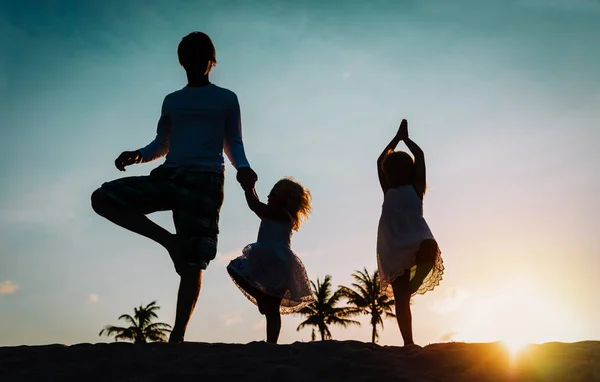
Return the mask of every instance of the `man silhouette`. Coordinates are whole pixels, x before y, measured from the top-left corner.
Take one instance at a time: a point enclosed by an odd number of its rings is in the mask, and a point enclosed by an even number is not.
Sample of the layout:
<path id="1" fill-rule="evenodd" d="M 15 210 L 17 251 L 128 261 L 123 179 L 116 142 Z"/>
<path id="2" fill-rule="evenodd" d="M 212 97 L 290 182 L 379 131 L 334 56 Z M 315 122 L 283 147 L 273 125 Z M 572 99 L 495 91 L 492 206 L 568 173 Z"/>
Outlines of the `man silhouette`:
<path id="1" fill-rule="evenodd" d="M 256 182 L 258 176 L 250 167 L 246 158 L 242 138 L 239 102 L 235 93 L 210 83 L 208 75 L 217 62 L 215 48 L 209 36 L 201 32 L 192 32 L 181 40 L 177 51 L 180 64 L 186 71 L 188 83 L 185 87 L 165 96 L 155 138 L 148 146 L 135 151 L 124 151 L 115 161 L 115 166 L 121 171 L 125 171 L 125 167 L 137 163 L 145 163 L 166 156 L 166 161 L 147 176 L 125 177 L 105 183 L 91 195 L 92 208 L 100 215 L 120 226 L 153 240 L 163 246 L 168 252 L 180 277 L 175 323 L 168 342 L 182 342 L 200 292 L 202 272 L 216 256 L 219 227 L 219 215 L 223 200 L 224 168 L 224 151 L 237 171 L 237 180 L 244 186 Z M 151 212 L 172 210 L 176 234 L 172 234 L 146 217 Z"/>

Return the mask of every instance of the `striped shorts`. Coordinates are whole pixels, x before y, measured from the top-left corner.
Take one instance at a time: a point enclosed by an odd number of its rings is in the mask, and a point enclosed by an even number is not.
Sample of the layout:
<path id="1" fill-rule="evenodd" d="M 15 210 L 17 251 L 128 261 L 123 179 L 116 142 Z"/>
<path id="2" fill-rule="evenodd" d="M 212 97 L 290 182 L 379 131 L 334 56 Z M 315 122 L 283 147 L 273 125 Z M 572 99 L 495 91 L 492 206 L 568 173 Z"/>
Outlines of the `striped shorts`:
<path id="1" fill-rule="evenodd" d="M 183 167 L 169 167 L 162 165 L 153 170 L 148 176 L 125 177 L 104 183 L 100 189 L 112 198 L 128 207 L 144 214 L 148 214 L 159 211 L 173 211 L 174 224 L 177 234 L 187 239 L 194 257 L 198 257 L 200 269 L 206 269 L 210 261 L 216 257 L 219 228 L 219 216 L 224 196 L 223 192 L 224 178 L 223 173 L 192 171 Z"/>

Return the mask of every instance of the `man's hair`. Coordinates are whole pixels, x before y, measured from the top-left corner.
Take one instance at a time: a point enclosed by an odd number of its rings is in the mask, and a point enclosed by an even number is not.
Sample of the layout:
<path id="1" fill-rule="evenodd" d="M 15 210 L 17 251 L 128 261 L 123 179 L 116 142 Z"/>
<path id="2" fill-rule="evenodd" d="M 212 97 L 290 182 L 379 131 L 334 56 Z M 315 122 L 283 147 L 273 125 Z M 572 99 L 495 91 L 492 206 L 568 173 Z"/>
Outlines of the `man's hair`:
<path id="1" fill-rule="evenodd" d="M 211 68 L 215 66 L 217 62 L 216 57 L 216 51 L 213 42 L 207 34 L 197 31 L 189 34 L 182 38 L 177 50 L 179 62 L 184 68 L 186 71 L 203 70 L 207 70 L 208 73 Z"/>

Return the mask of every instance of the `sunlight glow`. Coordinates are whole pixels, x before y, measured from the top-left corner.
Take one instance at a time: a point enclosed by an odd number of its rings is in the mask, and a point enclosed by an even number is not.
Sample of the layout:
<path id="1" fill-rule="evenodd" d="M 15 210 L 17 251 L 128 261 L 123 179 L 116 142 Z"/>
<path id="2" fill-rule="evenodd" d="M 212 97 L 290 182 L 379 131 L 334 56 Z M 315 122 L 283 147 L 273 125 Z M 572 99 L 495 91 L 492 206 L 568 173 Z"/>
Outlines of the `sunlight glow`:
<path id="1" fill-rule="evenodd" d="M 470 300 L 467 309 L 460 313 L 464 318 L 462 326 L 457 328 L 456 340 L 468 342 L 492 342 L 501 341 L 513 355 L 519 353 L 527 344 L 542 343 L 552 341 L 574 341 L 578 336 L 578 328 L 568 311 L 557 305 L 551 296 L 535 288 L 534 280 L 511 280 L 510 285 L 500 287 L 493 290 L 481 291 L 481 295 Z"/>
<path id="2" fill-rule="evenodd" d="M 513 338 L 509 339 L 504 339 L 500 342 L 507 348 L 512 358 L 515 358 L 530 344 L 525 341 L 519 338 Z"/>

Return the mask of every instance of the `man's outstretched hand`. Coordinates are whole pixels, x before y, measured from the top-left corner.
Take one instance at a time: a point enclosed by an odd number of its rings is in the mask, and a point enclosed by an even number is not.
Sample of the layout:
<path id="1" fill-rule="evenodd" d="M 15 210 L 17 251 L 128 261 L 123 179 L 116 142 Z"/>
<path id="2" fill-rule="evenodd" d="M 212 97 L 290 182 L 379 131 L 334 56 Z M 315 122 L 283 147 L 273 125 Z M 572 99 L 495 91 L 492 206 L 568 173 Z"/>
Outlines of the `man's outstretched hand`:
<path id="1" fill-rule="evenodd" d="M 115 165 L 117 169 L 121 171 L 125 171 L 125 167 L 133 164 L 141 162 L 142 156 L 139 151 L 123 151 L 115 161 Z"/>
<path id="2" fill-rule="evenodd" d="M 244 190 L 252 189 L 257 181 L 258 177 L 256 173 L 249 167 L 243 167 L 239 168 L 237 173 L 236 178 L 239 183 Z"/>

